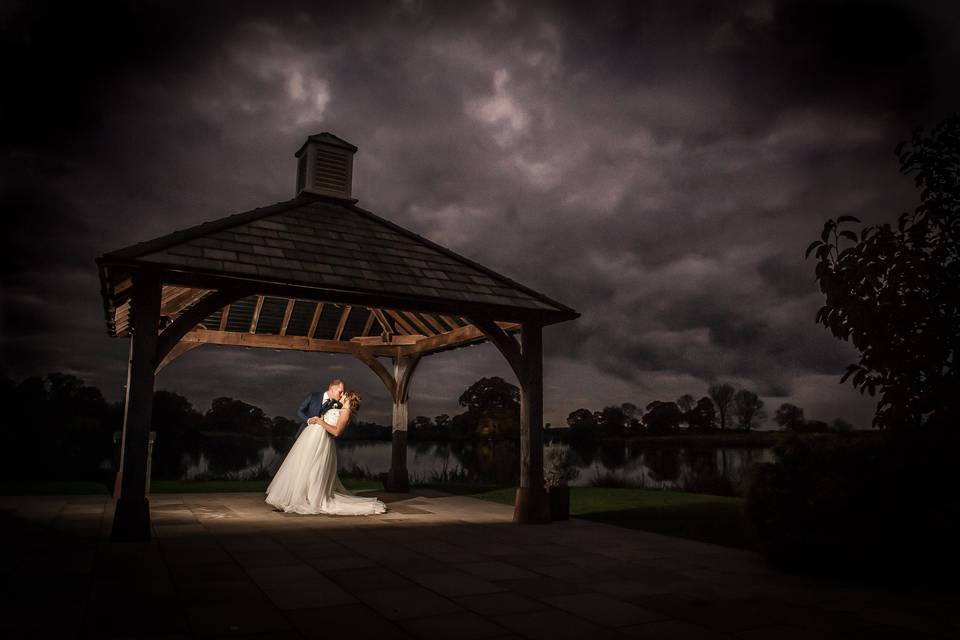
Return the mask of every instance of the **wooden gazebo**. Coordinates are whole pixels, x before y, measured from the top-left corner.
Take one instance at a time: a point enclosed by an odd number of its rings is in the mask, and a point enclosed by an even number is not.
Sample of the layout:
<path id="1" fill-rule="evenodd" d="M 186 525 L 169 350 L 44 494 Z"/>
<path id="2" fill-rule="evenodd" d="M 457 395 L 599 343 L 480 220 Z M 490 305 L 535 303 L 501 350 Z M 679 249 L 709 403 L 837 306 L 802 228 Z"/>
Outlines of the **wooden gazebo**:
<path id="1" fill-rule="evenodd" d="M 384 383 L 393 401 L 391 466 L 385 487 L 391 491 L 408 492 L 406 461 L 407 404 L 412 374 L 423 356 L 489 340 L 502 352 L 517 377 L 521 393 L 521 473 L 513 520 L 522 523 L 550 521 L 543 485 L 542 430 L 542 326 L 580 317 L 575 310 L 357 206 L 351 192 L 354 146 L 328 132 L 309 137 L 298 152 L 297 196 L 290 200 L 219 219 L 103 255 L 97 259 L 109 335 L 131 338 L 118 495 L 112 533 L 114 540 L 145 540 L 150 538 L 149 502 L 146 496 L 147 445 L 156 372 L 181 355 L 206 343 L 351 354 L 367 364 Z"/>

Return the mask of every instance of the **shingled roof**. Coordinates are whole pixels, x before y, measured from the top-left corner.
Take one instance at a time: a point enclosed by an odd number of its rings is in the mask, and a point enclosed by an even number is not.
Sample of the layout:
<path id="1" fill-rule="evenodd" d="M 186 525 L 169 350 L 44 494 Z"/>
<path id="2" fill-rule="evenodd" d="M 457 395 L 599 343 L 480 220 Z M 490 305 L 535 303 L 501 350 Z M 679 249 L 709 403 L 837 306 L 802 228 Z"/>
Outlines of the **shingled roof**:
<path id="1" fill-rule="evenodd" d="M 202 343 L 353 353 L 359 357 L 420 355 L 470 345 L 487 338 L 496 323 L 503 332 L 517 332 L 525 322 L 545 325 L 577 318 L 581 314 L 559 302 L 356 205 L 351 193 L 353 145 L 326 132 L 310 137 L 298 151 L 297 196 L 289 200 L 218 219 L 108 253 L 97 259 L 109 335 L 126 336 L 131 333 L 136 274 L 150 272 L 162 283 L 160 317 L 161 328 L 173 322 L 186 331 L 174 356 Z"/>
<path id="2" fill-rule="evenodd" d="M 450 250 L 359 207 L 352 202 L 304 193 L 294 199 L 216 220 L 105 254 L 99 261 L 103 266 L 142 263 L 249 279 L 385 293 L 531 309 L 576 317 L 574 310 Z"/>

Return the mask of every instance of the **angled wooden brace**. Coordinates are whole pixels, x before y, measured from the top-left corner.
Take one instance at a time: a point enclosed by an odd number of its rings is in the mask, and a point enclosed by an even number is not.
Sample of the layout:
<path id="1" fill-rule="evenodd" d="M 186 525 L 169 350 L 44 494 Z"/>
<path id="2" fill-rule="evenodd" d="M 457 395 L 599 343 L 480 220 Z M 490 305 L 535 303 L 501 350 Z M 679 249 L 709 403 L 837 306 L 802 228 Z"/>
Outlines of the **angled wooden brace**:
<path id="1" fill-rule="evenodd" d="M 157 369 L 174 347 L 187 333 L 208 316 L 225 306 L 244 296 L 246 293 L 236 290 L 222 290 L 213 292 L 201 299 L 197 303 L 174 320 L 170 325 L 166 327 L 158 337 L 154 365 L 155 370 Z"/>

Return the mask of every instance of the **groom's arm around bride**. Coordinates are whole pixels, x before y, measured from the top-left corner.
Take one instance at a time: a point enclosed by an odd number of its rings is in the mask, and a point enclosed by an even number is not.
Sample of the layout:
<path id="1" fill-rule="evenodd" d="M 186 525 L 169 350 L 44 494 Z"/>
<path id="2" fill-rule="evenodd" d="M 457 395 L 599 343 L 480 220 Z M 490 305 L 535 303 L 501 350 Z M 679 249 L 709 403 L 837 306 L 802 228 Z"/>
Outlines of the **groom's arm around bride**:
<path id="1" fill-rule="evenodd" d="M 317 408 L 322 403 L 318 401 L 319 392 L 311 392 L 306 397 L 297 410 L 297 415 L 301 420 L 301 424 L 294 438 L 295 441 L 306 427 L 310 418 L 318 415 Z"/>

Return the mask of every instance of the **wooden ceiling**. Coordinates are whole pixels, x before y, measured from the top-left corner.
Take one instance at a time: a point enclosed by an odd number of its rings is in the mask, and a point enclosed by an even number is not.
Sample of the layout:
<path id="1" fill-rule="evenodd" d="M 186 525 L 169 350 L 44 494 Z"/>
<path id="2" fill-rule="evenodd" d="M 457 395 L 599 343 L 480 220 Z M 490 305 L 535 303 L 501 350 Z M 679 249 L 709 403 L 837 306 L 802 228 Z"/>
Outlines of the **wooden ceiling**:
<path id="1" fill-rule="evenodd" d="M 261 295 L 252 295 L 240 299 L 211 314 L 187 332 L 173 357 L 202 344 L 211 344 L 398 357 L 408 355 L 434 353 L 486 341 L 485 333 L 462 316 L 399 309 L 353 305 L 345 303 Z M 167 285 L 163 286 L 161 304 L 161 329 L 210 294 L 213 290 Z M 117 336 L 128 336 L 130 324 L 130 301 L 126 300 L 114 307 L 113 325 Z M 518 322 L 498 322 L 497 326 L 508 332 L 518 331 L 521 326 Z"/>

